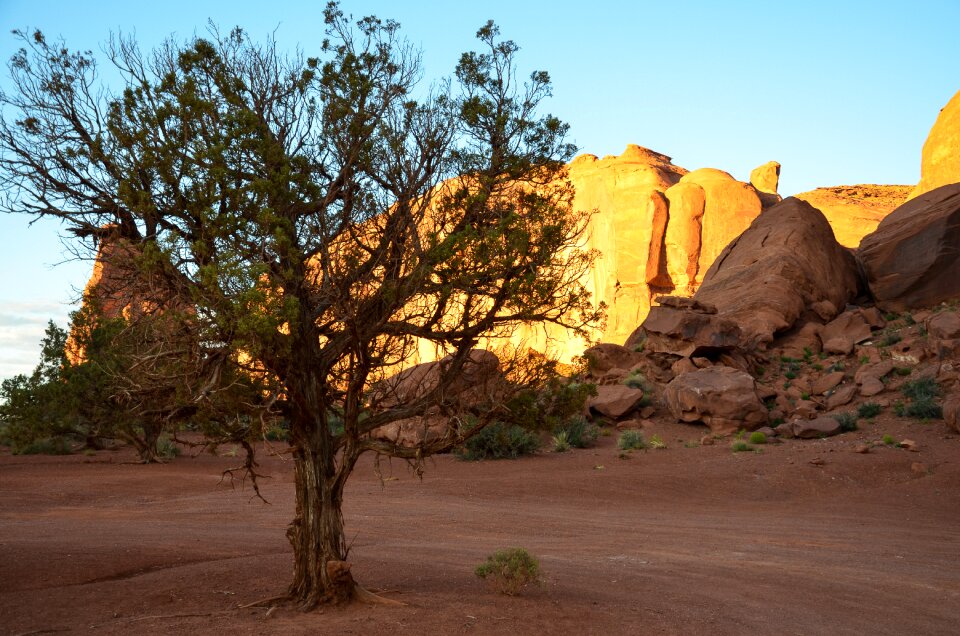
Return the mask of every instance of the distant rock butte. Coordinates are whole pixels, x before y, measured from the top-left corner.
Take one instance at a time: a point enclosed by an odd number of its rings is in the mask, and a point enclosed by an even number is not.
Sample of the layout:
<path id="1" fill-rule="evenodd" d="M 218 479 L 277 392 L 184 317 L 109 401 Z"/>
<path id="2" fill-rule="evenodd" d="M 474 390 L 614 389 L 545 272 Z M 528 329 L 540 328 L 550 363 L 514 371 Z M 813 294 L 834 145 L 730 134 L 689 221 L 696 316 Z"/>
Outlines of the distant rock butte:
<path id="1" fill-rule="evenodd" d="M 960 92 L 957 92 L 940 112 L 923 146 L 921 165 L 921 180 L 910 195 L 910 199 L 945 185 L 960 182 Z"/>
<path id="2" fill-rule="evenodd" d="M 805 201 L 822 212 L 832 228 L 837 241 L 845 247 L 856 248 L 864 236 L 874 231 L 882 220 L 895 209 L 906 201 L 912 189 L 910 185 L 884 185 L 863 184 L 845 186 L 823 187 L 795 195 L 797 199 Z"/>

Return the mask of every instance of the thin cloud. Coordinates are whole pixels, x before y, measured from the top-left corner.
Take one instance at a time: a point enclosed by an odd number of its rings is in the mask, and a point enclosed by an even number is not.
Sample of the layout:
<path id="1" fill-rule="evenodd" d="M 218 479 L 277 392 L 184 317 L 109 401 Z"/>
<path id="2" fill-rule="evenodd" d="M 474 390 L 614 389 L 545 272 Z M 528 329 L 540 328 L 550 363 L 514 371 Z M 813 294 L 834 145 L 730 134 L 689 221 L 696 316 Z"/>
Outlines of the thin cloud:
<path id="1" fill-rule="evenodd" d="M 65 328 L 68 323 L 68 315 L 73 308 L 69 305 L 51 302 L 28 302 L 0 299 L 0 379 L 12 377 L 18 374 L 29 374 L 39 361 L 41 344 L 49 320 L 53 320 L 58 326 Z"/>

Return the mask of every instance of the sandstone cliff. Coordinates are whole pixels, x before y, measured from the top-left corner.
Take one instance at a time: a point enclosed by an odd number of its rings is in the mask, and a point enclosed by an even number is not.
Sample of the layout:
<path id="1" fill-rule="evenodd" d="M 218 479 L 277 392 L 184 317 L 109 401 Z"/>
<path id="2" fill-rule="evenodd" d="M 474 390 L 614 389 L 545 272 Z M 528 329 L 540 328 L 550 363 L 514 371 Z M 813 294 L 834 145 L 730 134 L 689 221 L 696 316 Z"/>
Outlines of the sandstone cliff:
<path id="1" fill-rule="evenodd" d="M 940 112 L 923 146 L 921 166 L 921 180 L 909 196 L 913 198 L 944 185 L 960 182 L 960 92 L 959 90 Z"/>
<path id="2" fill-rule="evenodd" d="M 795 195 L 797 199 L 805 201 L 821 211 L 828 221 L 838 242 L 845 247 L 856 248 L 863 237 L 874 231 L 883 219 L 906 200 L 913 187 L 905 185 L 884 185 L 862 184 L 847 186 L 823 187 Z"/>

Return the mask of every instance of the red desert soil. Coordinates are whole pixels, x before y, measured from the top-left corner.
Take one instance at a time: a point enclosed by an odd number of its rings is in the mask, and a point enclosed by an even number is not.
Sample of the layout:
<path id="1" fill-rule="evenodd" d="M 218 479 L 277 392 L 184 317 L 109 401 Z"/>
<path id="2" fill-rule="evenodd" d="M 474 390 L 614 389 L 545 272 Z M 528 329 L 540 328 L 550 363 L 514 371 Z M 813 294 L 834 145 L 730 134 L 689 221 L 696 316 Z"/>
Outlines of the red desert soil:
<path id="1" fill-rule="evenodd" d="M 99 451 L 95 456 L 21 457 L 0 453 L 0 629 L 3 633 L 394 634 L 957 634 L 960 616 L 960 441 L 940 421 L 924 424 L 883 416 L 856 432 L 829 439 L 766 445 L 760 453 L 731 453 L 728 439 L 711 446 L 684 445 L 704 433 L 702 428 L 659 423 L 655 429 L 670 446 L 618 458 L 614 436 L 601 437 L 598 448 L 510 461 L 466 463 L 446 455 L 429 461 L 422 482 L 396 460 L 381 486 L 370 460 L 360 464 L 348 488 L 345 512 L 355 576 L 367 587 L 407 604 L 404 608 L 356 605 L 307 614 L 284 608 L 237 608 L 283 591 L 293 566 L 283 530 L 293 515 L 291 463 L 264 454 L 266 504 L 252 498 L 250 489 L 219 484 L 220 471 L 239 462 L 233 457 L 181 457 L 166 465 L 133 465 L 130 451 Z M 496 548 L 521 545 L 540 558 L 546 584 L 516 597 L 498 595 L 473 576 L 473 567 Z M 881 446 L 864 455 L 852 451 L 858 443 L 877 440 L 885 433 L 919 442 L 918 452 Z"/>

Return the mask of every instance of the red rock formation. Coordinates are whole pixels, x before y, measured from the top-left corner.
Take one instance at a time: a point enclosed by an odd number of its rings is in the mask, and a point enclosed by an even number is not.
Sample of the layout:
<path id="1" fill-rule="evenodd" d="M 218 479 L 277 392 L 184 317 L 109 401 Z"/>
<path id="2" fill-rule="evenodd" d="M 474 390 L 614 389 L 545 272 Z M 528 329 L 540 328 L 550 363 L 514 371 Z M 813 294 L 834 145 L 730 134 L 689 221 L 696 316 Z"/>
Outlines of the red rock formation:
<path id="1" fill-rule="evenodd" d="M 825 187 L 795 195 L 799 199 L 807 202 L 821 211 L 831 225 L 837 241 L 845 247 L 856 248 L 864 236 L 874 231 L 881 221 L 895 209 L 906 201 L 912 186 L 896 185 L 863 185 Z"/>
<path id="2" fill-rule="evenodd" d="M 876 231 L 862 239 L 857 255 L 865 273 L 871 293 L 882 308 L 897 311 L 909 308 L 927 307 L 949 299 L 960 297 L 960 183 L 941 187 L 912 199 L 898 208 L 881 222 Z"/>
<path id="3" fill-rule="evenodd" d="M 750 228 L 727 246 L 710 268 L 694 299 L 717 307 L 719 316 L 740 325 L 745 345 L 764 345 L 772 341 L 774 334 L 790 328 L 807 309 L 818 303 L 828 301 L 834 314 L 856 295 L 858 284 L 856 264 L 852 255 L 835 241 L 830 227 L 823 215 L 810 205 L 791 197 L 766 211 L 754 221 Z"/>
<path id="4" fill-rule="evenodd" d="M 940 112 L 923 146 L 921 168 L 921 180 L 910 195 L 911 199 L 942 186 L 960 182 L 960 92 L 957 92 Z"/>

